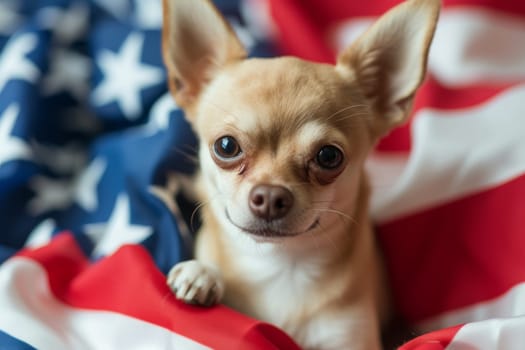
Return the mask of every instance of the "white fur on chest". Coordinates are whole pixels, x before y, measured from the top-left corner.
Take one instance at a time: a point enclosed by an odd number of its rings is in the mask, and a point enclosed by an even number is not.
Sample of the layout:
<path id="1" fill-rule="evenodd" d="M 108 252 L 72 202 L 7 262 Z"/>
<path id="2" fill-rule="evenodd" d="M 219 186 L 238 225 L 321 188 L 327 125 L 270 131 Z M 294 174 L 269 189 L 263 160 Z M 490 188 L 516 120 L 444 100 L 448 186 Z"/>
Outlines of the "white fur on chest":
<path id="1" fill-rule="evenodd" d="M 358 307 L 346 308 L 335 311 L 320 310 L 314 306 L 325 294 L 330 294 L 330 290 L 323 290 L 324 286 L 319 283 L 318 277 L 322 273 L 319 261 L 304 259 L 294 261 L 278 256 L 271 258 L 265 254 L 261 253 L 260 258 L 256 256 L 238 256 L 237 261 L 242 277 L 250 286 L 250 305 L 252 316 L 273 324 L 283 329 L 306 349 L 367 349 L 359 344 L 363 339 L 362 329 L 374 327 L 377 320 L 370 320 L 369 309 Z M 365 343 L 372 347 L 368 349 L 375 349 L 368 338 Z"/>
<path id="2" fill-rule="evenodd" d="M 250 286 L 251 293 L 255 294 L 249 298 L 255 302 L 250 303 L 250 307 L 254 308 L 255 316 L 282 327 L 294 323 L 295 319 L 301 316 L 307 304 L 311 289 L 315 287 L 315 281 L 320 272 L 319 267 L 315 264 L 296 261 L 279 256 L 274 256 L 262 253 L 260 257 L 256 256 L 240 256 L 237 261 L 241 277 Z"/>
<path id="3" fill-rule="evenodd" d="M 228 246 L 228 253 L 233 267 L 232 278 L 242 283 L 245 287 L 230 297 L 227 289 L 226 294 L 230 302 L 237 308 L 255 317 L 272 323 L 280 327 L 285 327 L 291 324 L 296 324 L 299 319 L 303 318 L 306 311 L 312 308 L 312 303 L 308 300 L 314 290 L 318 289 L 319 278 L 327 273 L 326 266 L 331 257 L 331 249 L 325 245 L 328 240 L 318 240 L 311 236 L 301 236 L 275 242 L 258 242 L 245 233 L 240 231 L 223 220 L 223 224 L 227 229 L 223 231 L 227 236 Z M 237 296 L 241 300 L 234 300 Z"/>

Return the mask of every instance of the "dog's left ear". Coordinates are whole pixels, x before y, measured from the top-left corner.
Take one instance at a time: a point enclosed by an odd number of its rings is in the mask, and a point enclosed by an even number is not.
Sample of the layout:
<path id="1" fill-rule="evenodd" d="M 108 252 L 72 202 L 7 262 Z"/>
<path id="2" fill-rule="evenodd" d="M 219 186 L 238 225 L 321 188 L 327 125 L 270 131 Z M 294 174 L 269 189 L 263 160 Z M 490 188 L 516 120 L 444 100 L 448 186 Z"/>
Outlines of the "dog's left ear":
<path id="1" fill-rule="evenodd" d="M 191 121 L 192 110 L 205 87 L 224 66 L 233 61 L 242 59 L 246 56 L 246 52 L 242 45 L 230 26 L 210 0 L 163 0 L 163 17 L 162 50 L 164 61 L 168 70 L 169 78 L 169 87 L 179 106 L 183 108 Z"/>
<path id="2" fill-rule="evenodd" d="M 392 9 L 384 15 L 366 32 L 338 57 L 337 64 L 338 70 L 343 71 L 350 69 L 357 79 L 358 83 L 371 106 L 374 117 L 371 122 L 371 127 L 374 137 L 381 137 L 394 127 L 405 121 L 409 115 L 416 90 L 421 84 L 425 75 L 428 52 L 433 36 L 440 9 L 440 0 L 409 0 Z"/>

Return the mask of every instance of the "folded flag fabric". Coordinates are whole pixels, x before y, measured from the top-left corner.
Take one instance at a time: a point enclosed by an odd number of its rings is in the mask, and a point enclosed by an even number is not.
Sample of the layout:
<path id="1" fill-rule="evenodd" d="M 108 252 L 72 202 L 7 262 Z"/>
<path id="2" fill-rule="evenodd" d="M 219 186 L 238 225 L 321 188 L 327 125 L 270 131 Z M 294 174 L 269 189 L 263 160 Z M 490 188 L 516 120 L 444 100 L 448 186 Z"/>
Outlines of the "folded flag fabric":
<path id="1" fill-rule="evenodd" d="M 9 337 L 29 348 L 44 349 L 178 349 L 198 350 L 217 349 L 299 349 L 282 331 L 274 327 L 248 318 L 222 306 L 207 308 L 191 307 L 176 301 L 166 284 L 164 275 L 160 272 L 147 252 L 142 246 L 134 244 L 123 246 L 110 256 L 96 262 L 91 262 L 77 245 L 73 235 L 65 232 L 58 235 L 48 244 L 41 248 L 22 251 L 4 263 L 0 269 L 0 304 L 2 312 L 0 327 L 4 333 L 0 339 Z M 0 348 L 5 348 L 4 343 L 0 343 Z"/>
<path id="2" fill-rule="evenodd" d="M 184 306 L 173 299 L 162 277 L 174 263 L 190 257 L 195 220 L 190 220 L 194 205 L 179 191 L 170 208 L 154 194 L 154 187 L 165 185 L 167 172 L 183 179 L 194 172 L 195 140 L 190 128 L 166 90 L 166 76 L 160 53 L 161 0 L 0 0 L 0 299 L 0 349 L 299 349 L 282 331 L 221 306 L 209 309 Z M 400 349 L 525 349 L 524 271 L 525 179 L 525 44 L 525 5 L 511 0 L 446 0 L 431 51 L 428 77 L 418 96 L 411 121 L 382 141 L 368 163 L 374 186 L 373 215 L 391 279 L 393 296 L 400 314 L 424 334 L 403 345 Z M 328 63 L 379 15 L 400 1 L 286 0 L 220 0 L 216 2 L 254 57 L 286 53 Z M 184 181 L 179 181 L 177 190 L 184 189 Z"/>

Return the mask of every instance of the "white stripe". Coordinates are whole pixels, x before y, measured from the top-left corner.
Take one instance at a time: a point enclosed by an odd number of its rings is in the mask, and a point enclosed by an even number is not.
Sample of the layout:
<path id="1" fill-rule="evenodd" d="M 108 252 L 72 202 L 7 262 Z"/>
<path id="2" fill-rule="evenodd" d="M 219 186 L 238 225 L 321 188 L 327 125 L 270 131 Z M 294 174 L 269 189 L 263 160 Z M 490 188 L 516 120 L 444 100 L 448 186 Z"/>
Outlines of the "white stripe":
<path id="1" fill-rule="evenodd" d="M 372 199 L 372 213 L 378 221 L 383 222 L 502 184 L 525 173 L 525 84 L 508 90 L 485 104 L 471 109 L 449 112 L 426 109 L 419 112 L 413 124 L 413 147 L 408 161 L 404 167 L 405 158 L 399 158 L 396 170 L 390 177 L 378 165 L 385 165 L 383 160 L 368 163 L 374 189 Z M 385 183 L 384 178 L 391 179 L 391 183 Z M 383 180 L 378 180 L 378 172 Z"/>
<path id="2" fill-rule="evenodd" d="M 163 349 L 210 350 L 209 348 L 159 326 L 124 315 L 112 312 L 80 310 L 70 307 L 56 300 L 50 291 L 45 270 L 31 259 L 16 257 L 5 262 L 0 269 L 0 330 L 40 350 L 62 350 L 127 349 L 132 350 Z"/>
<path id="3" fill-rule="evenodd" d="M 429 61 L 429 70 L 440 81 L 451 86 L 463 86 L 467 84 L 499 82 L 519 82 L 525 80 L 525 22 L 522 18 L 474 7 L 468 7 L 456 8 L 452 7 L 443 9 L 437 28 L 431 49 Z M 346 48 L 373 23 L 374 18 L 366 17 L 352 19 L 337 25 L 330 36 L 333 42 L 333 47 L 340 51 Z"/>
<path id="4" fill-rule="evenodd" d="M 517 318 L 501 319 L 494 319 L 476 323 L 468 324 L 462 327 L 454 337 L 451 343 L 447 346 L 446 350 L 521 350 L 525 349 L 525 316 Z"/>
<path id="5" fill-rule="evenodd" d="M 441 81 L 450 85 L 461 85 L 488 82 L 519 82 L 525 80 L 525 19 L 516 17 L 471 7 L 473 8 L 451 8 L 445 10 L 437 28 L 429 59 L 429 69 Z"/>
<path id="6" fill-rule="evenodd" d="M 362 34 L 372 25 L 377 18 L 373 17 L 357 17 L 340 23 L 336 25 L 328 36 L 332 42 L 332 46 L 338 51 L 342 51 L 348 47 Z"/>
<path id="7" fill-rule="evenodd" d="M 508 292 L 497 298 L 456 310 L 451 311 L 420 323 L 417 327 L 422 331 L 426 332 L 469 322 L 477 322 L 490 319 L 508 317 L 506 318 L 521 316 L 525 315 L 525 282 L 512 287 Z M 525 349 L 524 345 L 521 349 Z"/>

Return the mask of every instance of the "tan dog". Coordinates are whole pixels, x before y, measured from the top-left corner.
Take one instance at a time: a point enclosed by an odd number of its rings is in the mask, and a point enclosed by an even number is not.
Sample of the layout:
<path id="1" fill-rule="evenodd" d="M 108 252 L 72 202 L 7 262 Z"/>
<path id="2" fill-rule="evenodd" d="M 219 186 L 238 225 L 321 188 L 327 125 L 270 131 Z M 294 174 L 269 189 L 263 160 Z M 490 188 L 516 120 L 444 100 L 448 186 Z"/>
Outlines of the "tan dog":
<path id="1" fill-rule="evenodd" d="M 208 0 L 164 0 L 163 56 L 169 72 L 169 85 L 176 102 L 182 107 L 200 139 L 199 158 L 200 162 L 199 191 L 202 202 L 203 225 L 198 235 L 195 260 L 179 263 L 169 272 L 168 283 L 178 298 L 189 303 L 208 305 L 221 301 L 240 311 L 283 328 L 305 349 L 380 349 L 380 325 L 388 316 L 388 292 L 368 213 L 369 190 L 363 168 L 366 157 L 379 138 L 407 118 L 417 89 L 424 78 L 428 51 L 433 35 L 440 6 L 439 0 L 409 0 L 388 12 L 338 58 L 336 65 L 317 64 L 290 57 L 267 59 L 246 59 L 246 52 L 224 19 Z"/>

